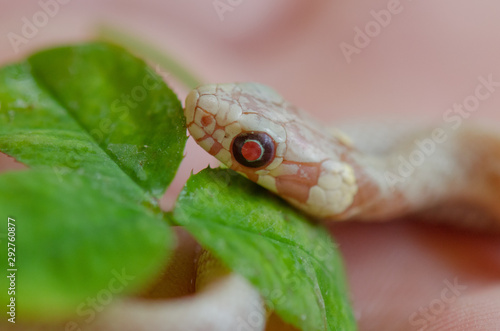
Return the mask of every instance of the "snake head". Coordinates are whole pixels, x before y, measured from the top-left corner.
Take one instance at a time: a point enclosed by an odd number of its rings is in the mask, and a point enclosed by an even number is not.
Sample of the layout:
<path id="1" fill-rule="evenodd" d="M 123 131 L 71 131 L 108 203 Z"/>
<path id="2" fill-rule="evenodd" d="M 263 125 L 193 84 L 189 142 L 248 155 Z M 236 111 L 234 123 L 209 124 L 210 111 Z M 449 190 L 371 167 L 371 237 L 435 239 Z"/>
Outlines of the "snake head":
<path id="1" fill-rule="evenodd" d="M 326 128 L 286 101 L 272 89 L 264 85 L 255 83 L 238 83 L 236 84 L 212 84 L 199 87 L 188 94 L 184 111 L 188 130 L 199 145 L 227 166 L 284 198 L 296 206 L 318 216 L 330 216 L 345 210 L 352 202 L 356 187 L 352 168 L 338 158 L 344 151 L 343 142 L 328 133 Z M 331 199 L 335 199 L 335 203 L 330 203 Z"/>
<path id="2" fill-rule="evenodd" d="M 277 118 L 280 112 L 280 106 L 284 101 L 278 94 L 271 89 L 263 85 L 250 83 L 240 84 L 222 84 L 202 86 L 194 90 L 188 95 L 186 100 L 185 115 L 189 131 L 199 145 L 227 166 L 243 173 L 248 176 L 252 176 L 256 171 L 264 169 L 273 169 L 282 162 L 286 146 L 286 131 Z M 263 116 L 264 112 L 272 114 L 272 118 Z"/>

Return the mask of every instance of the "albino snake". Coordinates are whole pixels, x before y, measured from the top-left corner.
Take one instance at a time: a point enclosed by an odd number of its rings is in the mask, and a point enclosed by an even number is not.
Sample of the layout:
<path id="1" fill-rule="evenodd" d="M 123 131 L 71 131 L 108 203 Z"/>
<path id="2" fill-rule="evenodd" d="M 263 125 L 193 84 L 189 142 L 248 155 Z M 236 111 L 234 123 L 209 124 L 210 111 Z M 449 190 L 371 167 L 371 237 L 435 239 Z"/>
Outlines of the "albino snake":
<path id="1" fill-rule="evenodd" d="M 270 88 L 256 83 L 204 85 L 190 92 L 186 100 L 185 115 L 189 132 L 199 145 L 227 166 L 282 197 L 293 205 L 314 217 L 341 220 L 355 219 L 362 220 L 382 220 L 422 211 L 428 211 L 437 216 L 444 206 L 454 205 L 461 211 L 468 207 L 479 207 L 470 210 L 482 210 L 481 216 L 471 214 L 452 220 L 476 227 L 492 226 L 500 227 L 500 137 L 475 128 L 435 128 L 407 133 L 391 143 L 391 147 L 382 154 L 372 153 L 368 150 L 363 151 L 345 134 L 337 130 L 331 130 L 292 105 Z"/>

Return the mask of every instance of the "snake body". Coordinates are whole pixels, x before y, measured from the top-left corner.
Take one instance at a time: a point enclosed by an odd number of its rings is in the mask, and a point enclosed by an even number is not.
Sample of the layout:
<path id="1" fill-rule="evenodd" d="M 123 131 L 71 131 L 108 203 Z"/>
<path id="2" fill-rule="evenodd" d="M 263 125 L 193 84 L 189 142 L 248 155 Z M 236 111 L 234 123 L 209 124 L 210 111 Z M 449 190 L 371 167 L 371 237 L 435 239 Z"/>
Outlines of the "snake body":
<path id="1" fill-rule="evenodd" d="M 371 153 L 369 148 L 359 148 L 347 134 L 327 127 L 293 105 L 269 87 L 256 83 L 207 84 L 191 91 L 186 99 L 185 114 L 188 130 L 199 145 L 227 166 L 278 195 L 306 213 L 315 217 L 339 220 L 357 219 L 366 220 L 382 220 L 424 210 L 438 210 L 440 206 L 455 204 L 479 207 L 486 212 L 484 217 L 466 221 L 477 226 L 491 225 L 498 226 L 500 217 L 500 140 L 495 134 L 472 128 L 452 128 L 426 129 L 408 133 L 391 142 L 390 150 L 377 154 Z"/>

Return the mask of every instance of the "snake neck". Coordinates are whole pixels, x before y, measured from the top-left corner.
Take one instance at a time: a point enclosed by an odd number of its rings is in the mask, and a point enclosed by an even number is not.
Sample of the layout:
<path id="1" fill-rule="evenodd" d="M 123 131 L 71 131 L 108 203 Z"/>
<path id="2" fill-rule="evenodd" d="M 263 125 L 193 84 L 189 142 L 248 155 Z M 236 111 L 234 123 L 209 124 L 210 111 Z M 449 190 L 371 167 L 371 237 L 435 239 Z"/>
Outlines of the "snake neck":
<path id="1" fill-rule="evenodd" d="M 385 155 L 371 155 L 355 150 L 349 155 L 348 162 L 353 168 L 356 174 L 358 191 L 351 206 L 343 213 L 335 218 L 370 220 L 393 218 L 440 206 L 456 204 L 475 206 L 487 211 L 494 217 L 500 219 L 500 207 L 497 202 L 500 195 L 500 137 L 494 134 L 468 128 L 463 130 L 435 131 L 425 131 L 403 140 Z"/>

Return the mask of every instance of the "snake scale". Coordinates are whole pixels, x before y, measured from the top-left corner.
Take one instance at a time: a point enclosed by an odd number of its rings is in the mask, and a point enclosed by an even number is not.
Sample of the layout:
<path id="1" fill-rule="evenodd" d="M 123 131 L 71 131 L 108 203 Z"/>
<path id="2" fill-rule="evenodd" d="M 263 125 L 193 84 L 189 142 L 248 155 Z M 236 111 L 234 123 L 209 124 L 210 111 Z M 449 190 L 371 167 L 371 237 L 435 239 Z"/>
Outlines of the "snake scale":
<path id="1" fill-rule="evenodd" d="M 418 212 L 436 214 L 441 210 L 453 215 L 452 209 L 443 207 L 453 205 L 459 211 L 467 209 L 482 211 L 470 217 L 453 217 L 455 222 L 478 228 L 500 228 L 500 136 L 476 127 L 447 128 L 438 130 L 431 128 L 406 132 L 393 141 L 385 151 L 376 153 L 359 147 L 354 139 L 339 130 L 332 130 L 286 100 L 271 88 L 257 83 L 206 84 L 191 91 L 186 99 L 185 114 L 188 130 L 197 143 L 225 165 L 283 198 L 299 209 L 314 217 L 322 219 L 380 221 Z"/>

